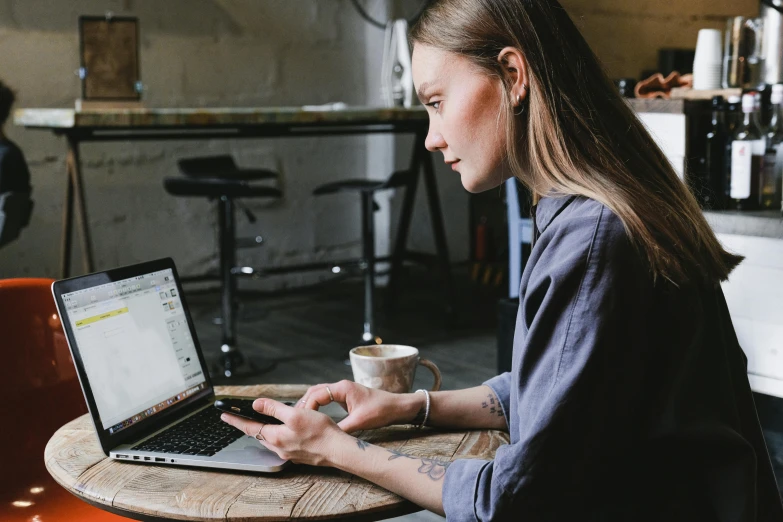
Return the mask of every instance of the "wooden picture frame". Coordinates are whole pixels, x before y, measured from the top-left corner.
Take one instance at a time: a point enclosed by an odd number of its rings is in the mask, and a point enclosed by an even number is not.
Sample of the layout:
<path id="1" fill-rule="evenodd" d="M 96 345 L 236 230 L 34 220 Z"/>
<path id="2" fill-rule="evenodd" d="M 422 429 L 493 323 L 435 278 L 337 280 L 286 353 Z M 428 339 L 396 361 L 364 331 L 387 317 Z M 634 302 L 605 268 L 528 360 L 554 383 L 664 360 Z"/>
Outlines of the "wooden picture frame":
<path id="1" fill-rule="evenodd" d="M 141 94 L 138 87 L 140 81 L 139 66 L 139 43 L 138 18 L 132 17 L 80 16 L 79 21 L 80 51 L 81 68 L 80 72 L 82 87 L 82 100 L 111 101 L 139 101 Z"/>

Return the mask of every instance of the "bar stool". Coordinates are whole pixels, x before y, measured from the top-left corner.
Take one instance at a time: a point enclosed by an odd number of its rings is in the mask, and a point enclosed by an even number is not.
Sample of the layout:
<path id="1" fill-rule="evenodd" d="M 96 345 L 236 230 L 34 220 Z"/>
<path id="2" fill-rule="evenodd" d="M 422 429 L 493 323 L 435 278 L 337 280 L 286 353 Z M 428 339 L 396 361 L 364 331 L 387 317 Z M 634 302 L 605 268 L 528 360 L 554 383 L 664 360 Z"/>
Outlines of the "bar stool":
<path id="1" fill-rule="evenodd" d="M 236 265 L 236 245 L 245 246 L 261 243 L 257 239 L 246 242 L 236 239 L 235 204 L 242 204 L 237 200 L 247 198 L 282 198 L 282 193 L 278 188 L 254 184 L 258 181 L 277 179 L 278 175 L 273 171 L 262 169 L 239 169 L 229 155 L 183 159 L 177 163 L 184 176 L 164 178 L 164 187 L 171 195 L 189 197 L 205 197 L 217 200 L 221 290 L 221 313 L 222 335 L 219 371 L 226 377 L 233 377 L 240 368 L 260 373 L 272 368 L 273 364 L 248 359 L 238 348 L 235 334 L 236 320 L 234 313 L 234 304 L 236 289 L 236 277 L 232 271 Z M 252 224 L 257 219 L 247 208 L 242 208 Z"/>
<path id="2" fill-rule="evenodd" d="M 375 255 L 374 212 L 380 209 L 374 199 L 374 194 L 378 191 L 409 186 L 413 173 L 409 171 L 394 172 L 387 180 L 348 179 L 325 184 L 318 187 L 313 191 L 313 196 L 318 196 L 343 192 L 357 192 L 361 195 L 362 225 L 362 258 L 358 261 L 358 266 L 364 277 L 364 321 L 362 338 L 364 342 L 379 342 L 374 321 L 375 265 L 378 260 Z M 394 256 L 399 255 L 398 251 L 394 252 Z"/>

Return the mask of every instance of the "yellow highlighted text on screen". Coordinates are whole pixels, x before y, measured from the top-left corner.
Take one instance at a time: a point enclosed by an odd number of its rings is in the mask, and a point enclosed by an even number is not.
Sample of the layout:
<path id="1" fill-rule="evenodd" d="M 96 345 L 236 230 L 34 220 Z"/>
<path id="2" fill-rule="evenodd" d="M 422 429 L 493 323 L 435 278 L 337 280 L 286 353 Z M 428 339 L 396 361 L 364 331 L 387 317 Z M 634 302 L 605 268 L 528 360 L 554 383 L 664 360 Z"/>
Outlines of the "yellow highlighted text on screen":
<path id="1" fill-rule="evenodd" d="M 76 322 L 76 327 L 80 327 L 105 319 L 117 316 L 128 312 L 128 308 L 125 307 L 120 309 L 115 310 L 101 314 L 87 318 Z"/>

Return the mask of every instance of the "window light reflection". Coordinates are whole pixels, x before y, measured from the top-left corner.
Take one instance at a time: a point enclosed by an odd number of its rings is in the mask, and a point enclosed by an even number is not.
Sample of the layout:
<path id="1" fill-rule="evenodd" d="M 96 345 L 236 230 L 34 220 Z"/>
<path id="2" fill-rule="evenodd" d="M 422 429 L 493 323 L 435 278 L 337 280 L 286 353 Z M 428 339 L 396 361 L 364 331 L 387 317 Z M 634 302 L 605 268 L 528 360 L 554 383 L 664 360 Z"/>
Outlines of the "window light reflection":
<path id="1" fill-rule="evenodd" d="M 39 494 L 43 492 L 45 488 L 41 487 L 33 487 L 30 489 L 30 493 L 35 494 Z"/>
<path id="2" fill-rule="evenodd" d="M 18 501 L 13 501 L 12 504 L 14 507 L 18 507 L 23 508 L 32 506 L 34 503 L 30 501 L 22 500 L 16 500 Z"/>

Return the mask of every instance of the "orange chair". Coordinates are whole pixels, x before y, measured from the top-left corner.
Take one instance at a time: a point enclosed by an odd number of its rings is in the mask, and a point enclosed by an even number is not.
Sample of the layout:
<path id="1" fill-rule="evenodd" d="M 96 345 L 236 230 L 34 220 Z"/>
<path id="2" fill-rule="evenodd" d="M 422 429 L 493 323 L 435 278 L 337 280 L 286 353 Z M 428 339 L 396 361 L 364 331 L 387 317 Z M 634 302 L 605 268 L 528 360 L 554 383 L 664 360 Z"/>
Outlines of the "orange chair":
<path id="1" fill-rule="evenodd" d="M 44 468 L 44 448 L 52 434 L 65 423 L 87 412 L 86 406 L 50 290 L 52 281 L 47 279 L 0 279 L 0 449 L 0 519 L 4 522 L 63 522 L 124 521 L 128 519 L 100 510 L 75 497 L 56 483 Z"/>

